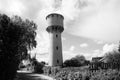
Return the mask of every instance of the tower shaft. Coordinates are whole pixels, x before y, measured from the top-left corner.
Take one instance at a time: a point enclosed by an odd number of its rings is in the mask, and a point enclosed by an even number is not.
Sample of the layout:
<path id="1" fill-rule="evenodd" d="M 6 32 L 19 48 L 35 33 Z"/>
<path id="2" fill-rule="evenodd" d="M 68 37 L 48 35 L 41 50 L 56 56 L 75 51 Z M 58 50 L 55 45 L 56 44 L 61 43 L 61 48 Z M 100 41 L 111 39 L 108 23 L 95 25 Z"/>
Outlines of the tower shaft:
<path id="1" fill-rule="evenodd" d="M 60 33 L 50 33 L 50 53 L 49 51 L 50 55 L 50 60 L 49 65 L 52 66 L 58 66 L 62 65 L 63 61 L 62 54 L 62 48 L 61 35 Z"/>

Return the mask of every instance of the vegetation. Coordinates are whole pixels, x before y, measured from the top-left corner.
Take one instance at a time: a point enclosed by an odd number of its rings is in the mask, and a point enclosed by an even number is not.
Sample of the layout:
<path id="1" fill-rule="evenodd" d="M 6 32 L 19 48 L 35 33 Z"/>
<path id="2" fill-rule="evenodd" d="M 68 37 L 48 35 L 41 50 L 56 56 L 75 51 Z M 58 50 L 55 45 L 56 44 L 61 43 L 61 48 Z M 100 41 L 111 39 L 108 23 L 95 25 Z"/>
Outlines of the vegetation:
<path id="1" fill-rule="evenodd" d="M 87 60 L 86 60 L 84 56 L 80 55 L 78 55 L 74 57 L 69 60 L 64 61 L 63 66 L 66 67 L 78 67 L 87 65 L 91 62 Z"/>
<path id="2" fill-rule="evenodd" d="M 113 52 L 106 53 L 105 58 L 106 62 L 109 63 L 115 63 L 120 64 L 120 52 L 116 51 L 111 51 Z"/>
<path id="3" fill-rule="evenodd" d="M 110 69 L 106 70 L 98 70 L 92 71 L 87 68 L 75 67 L 68 67 L 70 68 L 66 67 L 68 68 L 53 67 L 48 67 L 44 68 L 44 74 L 54 77 L 56 80 L 120 80 L 120 71 L 119 70 L 115 70 L 114 68 L 114 70 Z"/>
<path id="4" fill-rule="evenodd" d="M 36 42 L 35 40 L 36 32 L 35 32 L 37 27 L 35 23 L 33 21 L 27 20 L 29 19 L 24 20 L 17 16 L 15 16 L 11 18 L 4 14 L 0 14 L 0 80 L 13 80 L 14 76 L 15 78 L 16 71 L 18 68 L 18 66 L 20 62 L 22 59 L 26 58 L 28 50 L 30 50 L 35 47 L 36 47 Z"/>
<path id="5" fill-rule="evenodd" d="M 22 60 L 20 64 L 19 65 L 19 70 L 29 71 L 35 73 L 43 73 L 43 67 L 44 67 L 46 63 L 43 61 L 39 62 L 38 60 L 37 62 L 36 56 L 35 56 L 31 58 L 30 54 L 28 54 L 28 57 L 26 59 Z"/>

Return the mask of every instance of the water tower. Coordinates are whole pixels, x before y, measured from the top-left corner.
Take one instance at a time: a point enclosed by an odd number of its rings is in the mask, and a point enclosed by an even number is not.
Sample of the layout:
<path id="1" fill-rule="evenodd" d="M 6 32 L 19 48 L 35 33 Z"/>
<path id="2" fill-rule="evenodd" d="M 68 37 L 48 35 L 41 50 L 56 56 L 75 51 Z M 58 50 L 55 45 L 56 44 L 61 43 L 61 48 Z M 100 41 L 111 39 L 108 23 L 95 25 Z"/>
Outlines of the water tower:
<path id="1" fill-rule="evenodd" d="M 50 14 L 46 17 L 47 23 L 48 25 L 46 29 L 49 34 L 50 40 L 50 44 L 49 53 L 50 55 L 49 66 L 62 66 L 63 61 L 62 50 L 62 46 L 61 33 L 62 33 L 64 29 L 63 26 L 63 22 L 64 18 L 61 14 L 53 13 L 51 14 Z"/>

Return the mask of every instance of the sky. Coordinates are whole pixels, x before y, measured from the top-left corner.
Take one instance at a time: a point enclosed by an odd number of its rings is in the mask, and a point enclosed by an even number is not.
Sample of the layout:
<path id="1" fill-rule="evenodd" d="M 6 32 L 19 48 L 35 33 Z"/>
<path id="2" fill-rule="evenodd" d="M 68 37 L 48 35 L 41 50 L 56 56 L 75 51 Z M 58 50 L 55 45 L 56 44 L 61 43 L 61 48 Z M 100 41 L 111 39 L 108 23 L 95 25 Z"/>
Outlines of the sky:
<path id="1" fill-rule="evenodd" d="M 24 19 L 28 18 L 29 19 L 34 21 L 38 26 L 37 34 L 36 38 L 37 42 L 37 46 L 32 52 L 31 50 L 32 55 L 37 54 L 36 58 L 40 61 L 44 61 L 48 62 L 49 58 L 49 35 L 46 31 L 47 24 L 45 18 L 48 14 L 53 13 L 58 13 L 63 15 L 64 17 L 64 31 L 62 34 L 63 55 L 63 60 L 69 59 L 77 55 L 83 55 L 89 60 L 93 57 L 97 57 L 102 56 L 106 53 L 111 51 L 115 49 L 117 49 L 120 38 L 120 0 L 28 0 L 0 0 L 0 13 L 4 13 L 10 16 L 15 15 L 21 16 Z"/>

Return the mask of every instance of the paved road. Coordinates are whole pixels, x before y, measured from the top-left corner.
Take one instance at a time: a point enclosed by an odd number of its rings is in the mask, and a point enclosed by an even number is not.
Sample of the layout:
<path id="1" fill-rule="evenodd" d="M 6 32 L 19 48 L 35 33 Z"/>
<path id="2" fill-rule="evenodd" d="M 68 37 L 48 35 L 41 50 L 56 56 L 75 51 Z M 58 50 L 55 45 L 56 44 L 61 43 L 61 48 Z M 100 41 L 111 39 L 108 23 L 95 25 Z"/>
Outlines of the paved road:
<path id="1" fill-rule="evenodd" d="M 17 77 L 19 78 L 14 80 L 54 80 L 52 78 L 41 74 L 36 74 L 29 72 L 22 72 L 18 71 Z"/>

